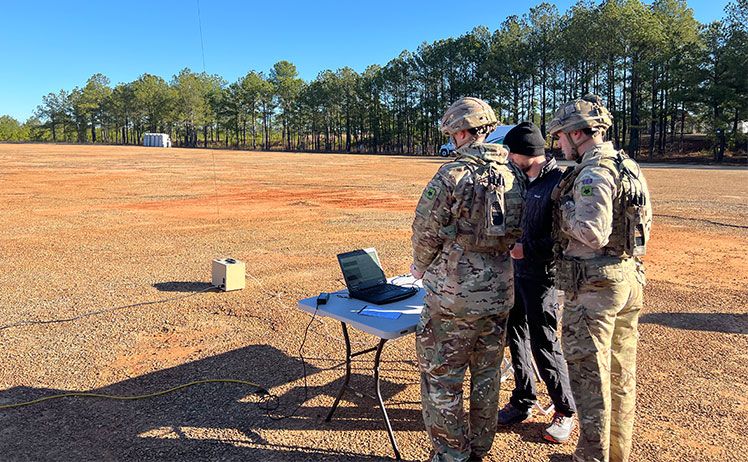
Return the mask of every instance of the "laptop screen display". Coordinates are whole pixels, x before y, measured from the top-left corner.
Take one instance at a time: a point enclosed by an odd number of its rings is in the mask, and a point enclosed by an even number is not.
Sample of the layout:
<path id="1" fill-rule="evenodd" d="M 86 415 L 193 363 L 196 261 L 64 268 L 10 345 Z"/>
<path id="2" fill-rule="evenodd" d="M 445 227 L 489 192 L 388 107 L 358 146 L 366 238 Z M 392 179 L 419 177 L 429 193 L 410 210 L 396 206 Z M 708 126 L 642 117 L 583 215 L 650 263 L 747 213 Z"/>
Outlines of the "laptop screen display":
<path id="1" fill-rule="evenodd" d="M 362 290 L 386 282 L 376 251 L 372 248 L 345 253 L 338 256 L 339 262 L 347 285 L 350 291 Z"/>

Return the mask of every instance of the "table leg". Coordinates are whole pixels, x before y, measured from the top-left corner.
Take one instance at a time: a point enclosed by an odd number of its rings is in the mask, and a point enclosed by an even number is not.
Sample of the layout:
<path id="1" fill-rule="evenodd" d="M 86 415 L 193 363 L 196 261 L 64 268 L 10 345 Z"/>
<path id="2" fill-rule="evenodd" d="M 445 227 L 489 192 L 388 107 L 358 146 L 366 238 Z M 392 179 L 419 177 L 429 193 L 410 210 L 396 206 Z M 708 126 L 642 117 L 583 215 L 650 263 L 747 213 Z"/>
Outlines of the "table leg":
<path id="1" fill-rule="evenodd" d="M 401 457 L 388 415 L 381 394 L 379 376 L 379 369 L 381 353 L 387 340 L 385 339 L 381 339 L 377 348 L 374 361 L 374 378 L 376 394 L 383 417 L 391 444 L 394 451 L 396 460 L 401 460 Z"/>
<path id="2" fill-rule="evenodd" d="M 402 460 L 387 412 L 381 395 L 379 371 L 381 355 L 386 339 L 380 339 L 378 346 L 353 353 L 351 349 L 351 345 L 346 323 L 341 322 L 342 329 L 346 348 L 346 372 L 344 381 L 325 420 L 329 422 L 332 418 L 346 389 L 350 388 L 349 383 L 351 375 L 351 365 L 353 357 L 375 351 L 374 366 L 374 383 L 377 398 L 386 428 L 395 456 L 396 460 Z"/>
<path id="3" fill-rule="evenodd" d="M 331 419 L 349 383 L 351 374 L 351 363 L 352 357 L 350 340 L 346 324 L 341 322 L 346 349 L 346 372 L 344 382 L 325 420 L 329 422 Z"/>

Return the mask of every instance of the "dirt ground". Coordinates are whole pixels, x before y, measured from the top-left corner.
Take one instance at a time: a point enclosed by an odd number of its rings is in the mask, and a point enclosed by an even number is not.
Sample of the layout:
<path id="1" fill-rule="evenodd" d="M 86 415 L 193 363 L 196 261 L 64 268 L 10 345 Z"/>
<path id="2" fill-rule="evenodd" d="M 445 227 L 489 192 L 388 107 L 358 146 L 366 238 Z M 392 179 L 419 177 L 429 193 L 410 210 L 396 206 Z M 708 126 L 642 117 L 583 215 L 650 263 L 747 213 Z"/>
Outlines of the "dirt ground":
<path id="1" fill-rule="evenodd" d="M 341 382 L 343 350 L 339 324 L 328 319 L 314 322 L 305 346 L 309 387 L 306 402 L 298 350 L 309 317 L 296 308 L 297 299 L 343 288 L 335 254 L 355 248 L 376 246 L 388 275 L 405 274 L 410 262 L 410 225 L 417 196 L 442 161 L 436 158 L 243 152 L 145 148 L 44 145 L 0 145 L 0 362 L 0 405 L 73 390 L 129 395 L 147 393 L 203 378 L 238 378 L 257 382 L 279 397 L 279 409 L 264 411 L 249 386 L 210 383 L 153 399 L 127 402 L 71 398 L 0 412 L 0 459 L 13 461 L 126 460 L 184 460 L 341 461 L 386 460 L 392 453 L 374 401 L 348 394 L 331 423 L 323 419 Z M 746 461 L 748 432 L 748 169 L 646 166 L 657 218 L 647 259 L 649 280 L 639 342 L 637 420 L 633 454 L 636 461 Z M 421 421 L 413 336 L 386 345 L 383 366 L 383 390 L 404 459 L 424 460 L 430 448 Z M 543 444 L 539 433 L 549 418 L 538 416 L 528 423 L 499 430 L 488 461 L 569 461 L 574 445 Z M 247 262 L 247 289 L 236 292 L 199 292 L 209 287 L 211 259 L 230 256 Z M 356 357 L 353 382 L 367 387 L 371 358 Z M 353 333 L 355 345 L 372 344 L 372 338 Z M 502 387 L 501 404 L 507 401 L 512 381 Z M 288 414 L 303 401 L 295 417 L 275 419 Z"/>

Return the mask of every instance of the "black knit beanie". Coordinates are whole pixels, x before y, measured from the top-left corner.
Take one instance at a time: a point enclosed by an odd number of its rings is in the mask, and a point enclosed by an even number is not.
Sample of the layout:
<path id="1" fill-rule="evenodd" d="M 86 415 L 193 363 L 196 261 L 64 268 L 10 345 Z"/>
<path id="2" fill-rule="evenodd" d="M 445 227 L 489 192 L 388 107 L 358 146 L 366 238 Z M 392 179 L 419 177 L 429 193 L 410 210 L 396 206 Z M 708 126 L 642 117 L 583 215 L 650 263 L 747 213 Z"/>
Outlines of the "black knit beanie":
<path id="1" fill-rule="evenodd" d="M 545 156 L 545 141 L 539 129 L 531 122 L 522 122 L 510 130 L 505 137 L 503 143 L 509 147 L 510 152 L 528 156 Z"/>

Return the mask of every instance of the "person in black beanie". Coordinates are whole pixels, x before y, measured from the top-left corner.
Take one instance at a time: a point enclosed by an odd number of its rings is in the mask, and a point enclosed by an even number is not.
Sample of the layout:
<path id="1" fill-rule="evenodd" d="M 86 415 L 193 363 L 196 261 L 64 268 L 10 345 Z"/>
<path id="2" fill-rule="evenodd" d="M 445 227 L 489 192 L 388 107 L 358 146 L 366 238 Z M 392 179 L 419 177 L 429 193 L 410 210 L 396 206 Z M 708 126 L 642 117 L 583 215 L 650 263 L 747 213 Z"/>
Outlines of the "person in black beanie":
<path id="1" fill-rule="evenodd" d="M 556 410 L 551 423 L 543 432 L 544 439 L 557 443 L 565 443 L 574 427 L 575 406 L 569 383 L 567 368 L 557 336 L 558 303 L 554 286 L 554 277 L 552 227 L 552 206 L 551 193 L 560 180 L 562 173 L 554 158 L 545 155 L 545 140 L 538 128 L 530 122 L 522 122 L 507 133 L 503 143 L 509 147 L 511 161 L 527 174 L 529 181 L 522 225 L 523 233 L 521 238 L 510 251 L 514 264 L 515 304 L 510 314 L 507 331 L 507 342 L 509 346 L 514 370 L 515 388 L 509 403 L 499 412 L 498 421 L 504 425 L 520 422 L 532 416 L 532 408 L 537 399 L 532 357 L 533 357 Z"/>

